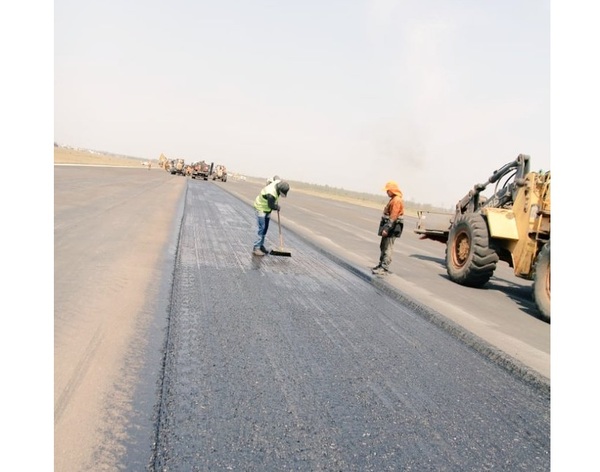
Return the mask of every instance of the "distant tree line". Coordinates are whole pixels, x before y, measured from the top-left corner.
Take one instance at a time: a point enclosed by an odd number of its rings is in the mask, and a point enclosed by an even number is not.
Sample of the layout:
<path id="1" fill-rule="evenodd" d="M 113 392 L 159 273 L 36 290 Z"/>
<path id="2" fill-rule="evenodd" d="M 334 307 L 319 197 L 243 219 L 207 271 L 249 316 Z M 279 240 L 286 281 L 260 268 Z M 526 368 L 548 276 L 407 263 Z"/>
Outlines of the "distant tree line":
<path id="1" fill-rule="evenodd" d="M 293 187 L 306 190 L 325 193 L 356 200 L 384 205 L 388 202 L 388 197 L 365 192 L 359 192 L 331 186 L 314 184 L 288 180 Z M 427 203 L 419 203 L 412 200 L 405 200 L 405 207 L 416 211 L 417 210 L 449 212 L 455 211 L 453 207 L 447 208 L 443 208 Z"/>

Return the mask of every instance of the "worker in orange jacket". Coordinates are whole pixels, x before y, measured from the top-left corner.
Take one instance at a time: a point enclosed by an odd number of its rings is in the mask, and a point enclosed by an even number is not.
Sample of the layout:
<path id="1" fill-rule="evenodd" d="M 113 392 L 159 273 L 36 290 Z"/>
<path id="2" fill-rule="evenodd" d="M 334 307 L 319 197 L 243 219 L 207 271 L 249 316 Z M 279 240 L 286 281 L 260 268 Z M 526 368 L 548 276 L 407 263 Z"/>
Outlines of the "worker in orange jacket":
<path id="1" fill-rule="evenodd" d="M 403 194 L 395 181 L 388 181 L 383 189 L 387 194 L 390 199 L 384 209 L 381 219 L 378 234 L 381 236 L 379 264 L 372 269 L 372 273 L 378 275 L 386 275 L 390 273 L 390 266 L 392 259 L 393 249 L 396 238 L 400 237 L 403 229 L 404 223 L 403 219 L 404 211 Z"/>

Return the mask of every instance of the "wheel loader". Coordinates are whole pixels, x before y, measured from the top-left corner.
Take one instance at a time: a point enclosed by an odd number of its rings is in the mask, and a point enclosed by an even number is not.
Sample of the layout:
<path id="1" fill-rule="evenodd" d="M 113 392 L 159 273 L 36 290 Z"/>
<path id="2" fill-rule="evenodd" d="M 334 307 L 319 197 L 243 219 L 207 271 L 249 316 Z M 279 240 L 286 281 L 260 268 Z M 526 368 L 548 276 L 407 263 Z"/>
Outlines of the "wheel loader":
<path id="1" fill-rule="evenodd" d="M 455 212 L 446 214 L 435 212 L 419 211 L 416 232 L 423 239 L 432 239 L 446 244 L 445 262 L 448 276 L 453 282 L 470 287 L 482 287 L 490 280 L 499 261 L 507 262 L 517 277 L 533 281 L 533 297 L 543 319 L 550 322 L 550 218 L 551 209 L 550 172 L 530 172 L 530 156 L 521 153 L 516 159 L 495 171 L 485 183 L 475 185 L 472 190 L 456 204 Z M 490 184 L 494 184 L 493 194 L 487 198 L 482 193 Z"/>

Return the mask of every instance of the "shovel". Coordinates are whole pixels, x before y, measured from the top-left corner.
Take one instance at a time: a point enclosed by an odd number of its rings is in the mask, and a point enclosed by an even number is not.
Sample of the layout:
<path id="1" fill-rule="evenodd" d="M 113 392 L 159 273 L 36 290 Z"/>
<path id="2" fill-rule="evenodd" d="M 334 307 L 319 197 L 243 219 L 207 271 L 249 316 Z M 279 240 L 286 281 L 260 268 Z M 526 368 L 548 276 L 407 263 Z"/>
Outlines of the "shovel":
<path id="1" fill-rule="evenodd" d="M 283 241 L 280 219 L 280 215 L 279 211 L 277 211 L 277 215 L 279 234 L 280 246 L 276 249 L 272 249 L 270 253 L 272 255 L 278 256 L 291 257 L 291 252 L 285 249 L 284 250 Z"/>

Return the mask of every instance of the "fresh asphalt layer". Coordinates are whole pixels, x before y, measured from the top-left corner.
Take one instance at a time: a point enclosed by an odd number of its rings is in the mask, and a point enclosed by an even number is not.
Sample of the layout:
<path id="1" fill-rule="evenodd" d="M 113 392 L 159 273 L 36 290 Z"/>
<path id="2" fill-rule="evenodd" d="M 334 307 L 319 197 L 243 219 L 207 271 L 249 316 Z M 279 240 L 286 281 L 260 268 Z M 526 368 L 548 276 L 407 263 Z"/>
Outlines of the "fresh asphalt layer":
<path id="1" fill-rule="evenodd" d="M 445 268 L 445 245 L 432 241 L 420 239 L 413 230 L 416 226 L 416 219 L 406 215 L 403 236 L 396 241 L 391 268 L 393 273 L 383 278 L 372 276 L 369 269 L 377 263 L 379 238 L 375 233 L 381 210 L 307 194 L 293 188 L 287 198 L 282 200 L 282 224 L 285 234 L 292 231 L 321 253 L 375 284 L 403 302 L 409 304 L 433 322 L 442 326 L 475 348 L 518 374 L 543 384 L 550 385 L 550 324 L 540 319 L 532 295 L 531 282 L 515 276 L 508 264 L 499 263 L 490 282 L 482 289 L 459 286 L 449 280 Z M 235 182 L 219 186 L 250 205 L 260 188 L 261 183 Z"/>
<path id="2" fill-rule="evenodd" d="M 154 454 L 150 465 L 156 470 L 468 470 L 542 471 L 550 468 L 550 394 L 547 382 L 469 333 L 360 269 L 288 229 L 285 234 L 285 246 L 293 256 L 252 256 L 251 248 L 255 235 L 254 215 L 248 203 L 210 182 L 189 180 L 178 238 Z M 270 246 L 277 245 L 277 226 L 270 228 Z"/>

